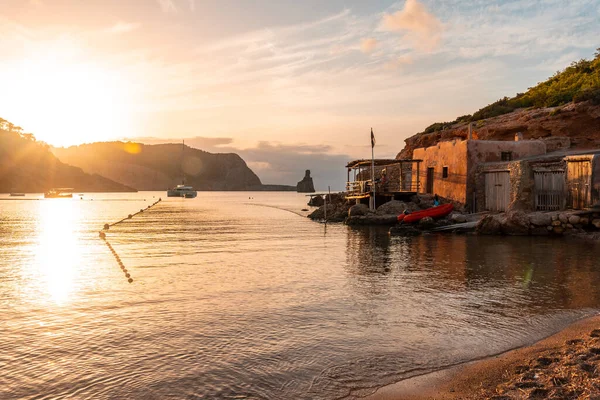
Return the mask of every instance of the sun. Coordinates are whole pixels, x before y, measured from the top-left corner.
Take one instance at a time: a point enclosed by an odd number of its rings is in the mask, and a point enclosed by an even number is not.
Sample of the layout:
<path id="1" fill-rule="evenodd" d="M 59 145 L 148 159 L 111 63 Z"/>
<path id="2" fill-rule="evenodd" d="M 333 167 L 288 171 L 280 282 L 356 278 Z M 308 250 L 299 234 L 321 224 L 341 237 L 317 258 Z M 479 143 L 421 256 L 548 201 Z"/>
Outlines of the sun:
<path id="1" fill-rule="evenodd" d="M 18 73 L 20 77 L 18 84 L 14 89 L 11 110 L 19 116 L 11 117 L 14 121 L 33 133 L 37 139 L 55 146 L 65 146 L 96 141 L 104 141 L 126 136 L 131 131 L 131 112 L 133 101 L 131 94 L 128 90 L 128 82 L 122 75 L 106 66 L 88 59 L 74 57 L 67 52 L 55 49 L 21 60 Z"/>

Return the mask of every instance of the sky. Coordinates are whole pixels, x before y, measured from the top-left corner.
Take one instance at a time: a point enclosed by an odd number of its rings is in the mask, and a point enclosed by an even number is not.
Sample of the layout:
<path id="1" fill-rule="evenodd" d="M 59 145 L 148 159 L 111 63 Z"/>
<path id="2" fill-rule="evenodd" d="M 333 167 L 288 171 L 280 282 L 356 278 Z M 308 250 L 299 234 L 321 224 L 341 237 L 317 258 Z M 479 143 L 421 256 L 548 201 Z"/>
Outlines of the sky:
<path id="1" fill-rule="evenodd" d="M 236 152 L 242 156 L 265 183 L 296 184 L 310 168 L 318 189 L 338 188 L 345 179 L 345 163 L 355 158 L 370 158 L 370 127 L 376 135 L 375 157 L 392 158 L 404 147 L 404 140 L 432 123 L 468 114 L 502 97 L 525 91 L 575 60 L 592 57 L 600 43 L 600 0 L 222 0 L 0 0 L 0 115 L 53 146 L 63 146 L 100 141 L 129 139 L 151 144 L 186 140 L 186 144 L 212 152 Z"/>

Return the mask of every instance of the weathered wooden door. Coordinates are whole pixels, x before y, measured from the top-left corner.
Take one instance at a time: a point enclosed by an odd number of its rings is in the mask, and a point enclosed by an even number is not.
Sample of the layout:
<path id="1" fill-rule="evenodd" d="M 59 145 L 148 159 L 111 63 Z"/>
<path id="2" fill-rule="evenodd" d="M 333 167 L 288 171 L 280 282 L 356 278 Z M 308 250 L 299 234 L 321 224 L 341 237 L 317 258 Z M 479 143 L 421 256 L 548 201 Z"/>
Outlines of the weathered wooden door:
<path id="1" fill-rule="evenodd" d="M 565 172 L 561 170 L 555 170 L 553 171 L 534 171 L 535 195 L 535 208 L 539 211 L 554 211 L 563 209 L 565 204 L 565 196 L 566 192 L 565 187 Z"/>
<path id="2" fill-rule="evenodd" d="M 486 194 L 485 199 L 486 209 L 490 211 L 506 211 L 510 202 L 510 176 L 508 171 L 496 171 L 486 173 L 485 178 L 485 192 Z"/>
<path id="3" fill-rule="evenodd" d="M 431 194 L 435 193 L 434 192 L 434 168 L 427 168 L 427 172 L 426 189 L 426 193 Z"/>
<path id="4" fill-rule="evenodd" d="M 591 206 L 591 174 L 592 170 L 591 165 L 591 161 L 587 160 L 568 161 L 567 165 L 567 175 L 569 195 L 569 205 L 574 209 L 583 209 Z"/>

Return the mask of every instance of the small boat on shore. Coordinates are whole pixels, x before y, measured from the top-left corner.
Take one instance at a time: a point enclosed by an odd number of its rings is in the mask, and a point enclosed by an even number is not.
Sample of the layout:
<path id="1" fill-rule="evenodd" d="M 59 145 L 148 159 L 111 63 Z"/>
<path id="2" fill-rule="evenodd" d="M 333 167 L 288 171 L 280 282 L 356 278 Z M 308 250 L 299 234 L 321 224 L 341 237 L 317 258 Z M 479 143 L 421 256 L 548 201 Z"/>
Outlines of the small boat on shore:
<path id="1" fill-rule="evenodd" d="M 411 213 L 412 214 L 402 214 L 398 216 L 398 222 L 409 223 L 413 223 L 417 222 L 426 217 L 430 217 L 434 219 L 442 218 L 450 214 L 454 209 L 453 205 L 451 203 L 433 207 L 423 210 Z"/>
<path id="2" fill-rule="evenodd" d="M 10 193 L 10 196 L 13 197 L 23 197 L 26 195 L 23 193 Z"/>
<path id="3" fill-rule="evenodd" d="M 70 188 L 53 188 L 48 191 L 44 193 L 44 198 L 72 198 L 73 196 L 74 195 L 70 192 L 74 189 Z"/>

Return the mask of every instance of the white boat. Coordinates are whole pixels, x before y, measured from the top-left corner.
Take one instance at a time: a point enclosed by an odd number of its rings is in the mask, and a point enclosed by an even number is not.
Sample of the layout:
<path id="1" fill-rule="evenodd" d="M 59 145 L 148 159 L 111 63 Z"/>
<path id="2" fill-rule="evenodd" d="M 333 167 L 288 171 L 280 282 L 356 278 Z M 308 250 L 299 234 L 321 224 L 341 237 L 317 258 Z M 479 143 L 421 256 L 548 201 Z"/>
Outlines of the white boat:
<path id="1" fill-rule="evenodd" d="M 176 187 L 168 189 L 167 193 L 167 197 L 174 197 L 193 198 L 197 197 L 197 191 L 191 186 L 185 185 L 185 175 L 183 172 L 183 168 L 181 168 L 183 177 L 182 184 L 176 186 Z M 185 148 L 185 144 L 183 141 L 182 148 L 182 164 L 183 160 Z"/>
<path id="2" fill-rule="evenodd" d="M 174 188 L 168 190 L 167 193 L 167 197 L 176 197 L 193 198 L 197 197 L 197 191 L 193 189 L 193 187 L 180 184 L 182 185 L 178 185 Z"/>

